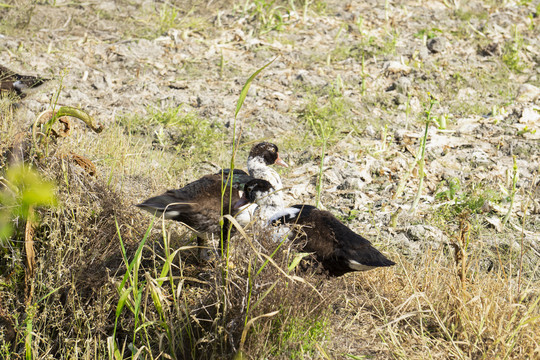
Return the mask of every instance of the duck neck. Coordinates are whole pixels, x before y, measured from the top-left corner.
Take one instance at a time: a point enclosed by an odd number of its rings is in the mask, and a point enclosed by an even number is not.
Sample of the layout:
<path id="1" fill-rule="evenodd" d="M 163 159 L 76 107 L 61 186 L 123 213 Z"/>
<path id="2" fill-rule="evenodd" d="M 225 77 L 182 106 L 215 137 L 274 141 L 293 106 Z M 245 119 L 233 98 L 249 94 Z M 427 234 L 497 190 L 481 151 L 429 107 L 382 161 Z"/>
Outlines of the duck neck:
<path id="1" fill-rule="evenodd" d="M 249 175 L 257 179 L 261 179 L 269 181 L 274 188 L 274 189 L 279 190 L 283 188 L 279 174 L 273 169 L 268 166 L 265 162 L 263 158 L 259 157 L 249 157 L 247 162 L 247 166 Z"/>

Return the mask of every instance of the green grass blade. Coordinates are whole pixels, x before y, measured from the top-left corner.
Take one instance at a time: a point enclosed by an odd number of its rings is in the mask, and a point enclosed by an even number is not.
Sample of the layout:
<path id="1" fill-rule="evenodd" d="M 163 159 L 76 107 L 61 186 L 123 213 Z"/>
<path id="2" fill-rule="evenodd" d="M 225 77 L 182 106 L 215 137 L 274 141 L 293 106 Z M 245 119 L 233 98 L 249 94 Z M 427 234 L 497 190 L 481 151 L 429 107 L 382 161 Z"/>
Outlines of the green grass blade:
<path id="1" fill-rule="evenodd" d="M 278 56 L 253 73 L 248 79 L 244 85 L 240 94 L 237 104 L 235 112 L 235 118 L 237 118 L 237 116 L 241 108 L 246 97 L 251 84 L 255 77 L 262 71 L 276 60 L 279 56 Z"/>
<path id="2" fill-rule="evenodd" d="M 31 360 L 33 359 L 32 354 L 32 346 L 31 348 L 32 342 L 32 332 L 33 328 L 32 326 L 32 322 L 31 320 L 27 322 L 26 327 L 25 348 L 25 359 L 27 360 Z"/>
<path id="3" fill-rule="evenodd" d="M 117 305 L 116 312 L 116 317 L 117 319 L 120 315 L 123 308 L 132 289 L 133 288 L 129 287 L 122 292 L 119 300 Z"/>
<path id="4" fill-rule="evenodd" d="M 114 336 L 112 336 L 107 338 L 107 346 L 110 360 L 114 359 L 117 360 L 122 360 L 123 358 L 120 353 L 117 346 L 115 341 Z"/>
<path id="5" fill-rule="evenodd" d="M 295 269 L 303 258 L 309 255 L 310 255 L 310 253 L 306 253 L 304 252 L 302 253 L 298 253 L 295 257 L 291 263 L 288 267 L 289 272 Z"/>
<path id="6" fill-rule="evenodd" d="M 118 224 L 115 219 L 118 234 L 122 250 L 122 254 L 124 258 L 124 260 L 128 267 L 123 279 L 118 289 L 122 289 L 125 285 L 127 281 L 128 277 L 131 278 L 131 272 L 136 263 L 138 258 L 140 264 L 140 259 L 142 254 L 142 250 L 147 240 L 154 223 L 154 218 L 147 229 L 145 234 L 135 254 L 133 261 L 129 264 L 128 261 L 126 251 L 124 247 L 119 228 Z"/>

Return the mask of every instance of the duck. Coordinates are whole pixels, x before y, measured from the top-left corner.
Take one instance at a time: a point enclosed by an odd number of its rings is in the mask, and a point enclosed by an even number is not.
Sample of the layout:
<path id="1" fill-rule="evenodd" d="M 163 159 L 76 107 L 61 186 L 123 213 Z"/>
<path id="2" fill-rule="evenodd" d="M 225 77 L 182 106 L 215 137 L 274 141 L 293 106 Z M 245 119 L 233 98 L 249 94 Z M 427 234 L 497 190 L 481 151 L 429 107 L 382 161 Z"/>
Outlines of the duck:
<path id="1" fill-rule="evenodd" d="M 301 251 L 313 253 L 316 259 L 331 276 L 341 276 L 350 272 L 365 271 L 380 267 L 388 267 L 396 264 L 378 250 L 364 237 L 356 233 L 340 221 L 330 212 L 318 209 L 314 206 L 303 204 L 280 208 L 280 204 L 273 195 L 275 190 L 270 182 L 260 179 L 254 179 L 245 184 L 242 196 L 233 207 L 242 206 L 246 203 L 255 203 L 268 219 L 266 225 L 274 229 L 280 229 L 279 234 L 284 234 L 283 226 L 288 234 L 286 238 L 291 239 L 299 246 Z M 267 216 L 272 211 L 273 215 Z"/>
<path id="2" fill-rule="evenodd" d="M 236 203 L 241 199 L 244 185 L 255 177 L 239 169 L 234 169 L 231 176 L 231 169 L 223 169 L 214 174 L 204 176 L 179 189 L 167 191 L 160 195 L 149 198 L 135 206 L 147 211 L 156 216 L 162 216 L 166 219 L 178 221 L 186 225 L 194 231 L 197 237 L 197 243 L 199 247 L 203 246 L 206 240 L 219 237 L 221 232 L 220 218 L 224 215 L 237 215 L 237 221 L 243 226 L 250 222 L 253 209 L 248 209 L 249 203 L 244 207 L 233 208 L 232 204 Z M 277 146 L 273 144 L 264 142 L 254 145 L 248 157 L 248 171 L 254 175 L 272 179 L 277 186 L 281 186 L 281 179 L 275 170 L 268 167 L 273 164 L 288 166 L 279 156 Z M 228 229 L 229 224 L 226 220 L 223 228 Z M 266 168 L 260 164 L 265 164 Z"/>
<path id="3" fill-rule="evenodd" d="M 23 93 L 24 90 L 37 87 L 49 80 L 45 78 L 35 76 L 23 75 L 18 74 L 4 66 L 0 65 L 0 90 L 3 92 L 14 92 L 19 98 L 23 98 L 27 95 Z"/>
<path id="4" fill-rule="evenodd" d="M 233 181 L 227 180 L 224 187 L 223 173 L 218 173 L 204 176 L 198 180 L 194 181 L 179 189 L 169 190 L 160 195 L 149 198 L 136 206 L 157 216 L 162 216 L 166 219 L 178 221 L 186 225 L 196 233 L 199 245 L 203 245 L 202 239 L 207 239 L 214 235 L 218 236 L 221 232 L 220 220 L 222 215 L 234 214 L 229 204 L 233 203 L 241 198 L 242 194 Z M 240 176 L 250 176 L 242 170 L 235 170 L 234 174 Z"/>

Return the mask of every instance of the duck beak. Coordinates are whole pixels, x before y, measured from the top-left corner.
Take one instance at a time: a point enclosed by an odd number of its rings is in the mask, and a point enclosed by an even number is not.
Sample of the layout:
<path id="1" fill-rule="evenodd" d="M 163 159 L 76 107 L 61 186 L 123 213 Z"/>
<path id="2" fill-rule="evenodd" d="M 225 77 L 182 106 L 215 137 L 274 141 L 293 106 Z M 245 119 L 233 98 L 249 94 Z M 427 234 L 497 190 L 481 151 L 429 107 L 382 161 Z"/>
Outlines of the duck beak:
<path id="1" fill-rule="evenodd" d="M 278 155 L 278 156 L 274 164 L 276 164 L 284 167 L 288 167 L 288 164 L 283 161 L 279 156 L 279 152 Z"/>
<path id="2" fill-rule="evenodd" d="M 233 209 L 236 210 L 240 209 L 243 206 L 250 203 L 249 202 L 247 198 L 246 198 L 244 193 L 242 191 L 238 192 L 240 193 L 241 198 L 233 204 Z"/>

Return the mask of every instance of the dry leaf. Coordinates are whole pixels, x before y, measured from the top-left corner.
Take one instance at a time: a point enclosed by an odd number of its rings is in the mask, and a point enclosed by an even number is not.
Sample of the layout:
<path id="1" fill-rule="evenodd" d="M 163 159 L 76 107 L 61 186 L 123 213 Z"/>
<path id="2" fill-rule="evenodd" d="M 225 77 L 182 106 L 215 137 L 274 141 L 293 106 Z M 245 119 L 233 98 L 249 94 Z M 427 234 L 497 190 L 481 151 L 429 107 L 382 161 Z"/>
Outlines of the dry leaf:
<path id="1" fill-rule="evenodd" d="M 96 166 L 94 165 L 92 161 L 85 157 L 72 153 L 70 153 L 71 156 L 74 162 L 81 167 L 91 176 L 95 176 L 97 172 Z"/>
<path id="2" fill-rule="evenodd" d="M 25 303 L 28 305 L 32 302 L 33 292 L 33 279 L 35 272 L 35 268 L 36 262 L 35 258 L 34 241 L 35 228 L 34 217 L 34 211 L 31 206 L 29 210 L 29 215 L 27 219 L 25 231 L 25 242 L 26 264 L 27 266 L 25 270 L 25 295 L 26 299 Z"/>

